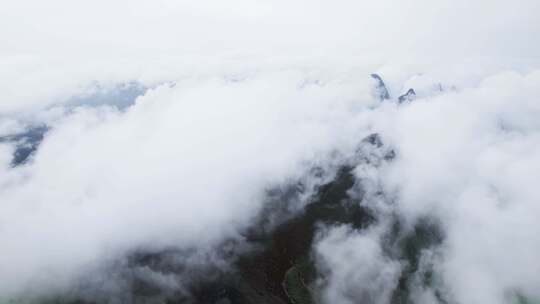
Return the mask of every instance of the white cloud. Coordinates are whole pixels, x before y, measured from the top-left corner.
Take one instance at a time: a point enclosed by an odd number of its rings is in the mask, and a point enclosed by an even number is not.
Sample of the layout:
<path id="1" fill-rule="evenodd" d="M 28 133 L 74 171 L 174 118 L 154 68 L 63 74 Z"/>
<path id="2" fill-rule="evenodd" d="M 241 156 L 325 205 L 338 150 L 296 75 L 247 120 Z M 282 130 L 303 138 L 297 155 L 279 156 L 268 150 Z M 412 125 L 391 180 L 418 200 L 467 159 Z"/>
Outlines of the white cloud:
<path id="1" fill-rule="evenodd" d="M 540 214 L 539 195 L 535 188 L 540 161 L 538 157 L 539 129 L 535 118 L 538 114 L 537 96 L 540 92 L 540 78 L 537 72 L 521 76 L 514 73 L 504 73 L 488 78 L 476 88 L 431 98 L 420 99 L 398 111 L 385 113 L 385 118 L 392 122 L 382 126 L 384 134 L 393 141 L 398 151 L 398 158 L 380 179 L 390 188 L 398 191 L 399 202 L 397 206 L 399 213 L 412 220 L 423 215 L 435 215 L 443 220 L 446 235 L 444 258 L 441 272 L 447 284 L 458 302 L 504 303 L 506 293 L 516 290 L 537 299 L 539 295 L 533 286 L 539 285 L 538 262 L 534 255 L 540 248 L 539 238 L 533 235 L 539 228 L 535 218 Z M 470 286 L 479 286 L 472 292 Z"/>
<path id="2" fill-rule="evenodd" d="M 124 113 L 109 107 L 76 108 L 73 113 L 53 120 L 50 130 L 31 164 L 7 171 L 13 178 L 0 190 L 3 196 L 0 242 L 5 245 L 0 261 L 4 293 L 11 294 L 30 284 L 34 286 L 45 284 L 50 276 L 56 277 L 55 283 L 68 282 L 80 271 L 107 257 L 120 255 L 139 246 L 167 247 L 177 246 L 206 248 L 228 237 L 237 237 L 237 231 L 246 225 L 261 206 L 262 196 L 266 188 L 302 173 L 303 161 L 315 161 L 336 147 L 347 147 L 355 129 L 343 132 L 342 127 L 355 123 L 351 106 L 361 101 L 353 100 L 355 93 L 362 93 L 349 84 L 333 83 L 326 85 L 336 90 L 325 90 L 323 86 L 314 85 L 298 89 L 303 82 L 298 73 L 276 73 L 241 82 L 214 80 L 179 83 L 175 86 L 164 85 L 149 91 Z"/>
<path id="3" fill-rule="evenodd" d="M 388 194 L 397 199 L 391 207 L 372 204 L 384 217 L 393 211 L 411 223 L 426 215 L 440 217 L 446 235 L 436 270 L 451 297 L 459 303 L 503 303 L 511 293 L 539 299 L 540 271 L 535 253 L 540 250 L 537 219 L 540 212 L 538 191 L 540 110 L 540 43 L 539 2 L 535 0 L 503 1 L 331 1 L 189 1 L 20 1 L 5 3 L 0 14 L 0 136 L 13 134 L 36 122 L 45 122 L 52 127 L 30 164 L 9 169 L 14 143 L 0 144 L 0 282 L 0 294 L 9 295 L 26 290 L 27 286 L 61 287 L 82 272 L 138 246 L 182 245 L 206 248 L 235 235 L 261 207 L 261 194 L 267 186 L 301 174 L 304 162 L 324 162 L 329 151 L 350 152 L 362 137 L 376 130 L 397 151 L 397 159 L 379 169 L 356 170 L 383 185 Z M 349 302 L 342 293 L 375 277 L 372 288 L 363 289 L 378 302 L 387 302 L 399 266 L 382 255 L 379 237 L 336 228 L 317 247 L 322 259 L 332 266 L 325 296 Z M 61 103 L 86 96 L 97 87 L 112 88 L 132 81 L 151 88 L 124 112 L 108 106 L 64 108 Z M 369 73 L 380 73 L 394 99 L 412 86 L 418 93 L 418 100 L 400 107 L 390 103 L 378 106 L 371 93 Z M 359 268 L 349 269 L 339 264 L 341 255 L 350 254 Z M 428 290 L 420 295 L 425 302 L 434 299 Z"/>
<path id="4" fill-rule="evenodd" d="M 324 303 L 356 303 L 361 302 L 379 304 L 390 303 L 392 292 L 397 286 L 401 270 L 401 266 L 399 262 L 384 256 L 379 231 L 356 232 L 345 226 L 329 228 L 320 238 L 315 247 L 315 251 L 319 271 L 323 273 L 324 279 L 320 284 L 324 287 L 321 297 Z"/>

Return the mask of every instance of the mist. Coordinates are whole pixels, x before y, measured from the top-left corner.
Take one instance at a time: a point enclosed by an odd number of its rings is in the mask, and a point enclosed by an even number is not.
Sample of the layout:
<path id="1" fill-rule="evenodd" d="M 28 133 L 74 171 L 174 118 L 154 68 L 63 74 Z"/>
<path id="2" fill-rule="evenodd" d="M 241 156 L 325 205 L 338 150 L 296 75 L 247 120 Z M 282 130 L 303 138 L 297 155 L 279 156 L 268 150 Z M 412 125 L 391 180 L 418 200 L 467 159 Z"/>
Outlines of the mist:
<path id="1" fill-rule="evenodd" d="M 537 303 L 540 299 L 539 218 L 540 142 L 540 2 L 534 0 L 504 1 L 347 1 L 167 1 L 23 1 L 4 3 L 0 16 L 0 274 L 0 301 L 43 303 L 47 301 L 94 303 L 252 303 L 251 288 L 261 294 L 260 303 L 344 303 Z M 264 246 L 275 246 L 296 259 L 278 260 L 279 278 L 262 290 L 246 269 L 260 266 L 257 257 L 273 251 Z M 244 296 L 241 302 L 226 292 L 227 300 L 205 297 L 220 284 Z M 288 234 L 293 240 L 280 243 Z"/>

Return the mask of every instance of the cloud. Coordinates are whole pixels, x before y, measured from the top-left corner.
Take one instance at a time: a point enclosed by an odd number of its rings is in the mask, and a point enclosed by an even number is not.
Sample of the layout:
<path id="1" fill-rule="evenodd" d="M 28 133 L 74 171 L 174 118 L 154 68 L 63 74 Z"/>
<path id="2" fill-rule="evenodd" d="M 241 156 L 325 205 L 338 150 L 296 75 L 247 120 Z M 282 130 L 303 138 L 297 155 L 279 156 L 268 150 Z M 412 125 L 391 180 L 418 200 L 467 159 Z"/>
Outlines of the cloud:
<path id="1" fill-rule="evenodd" d="M 324 303 L 355 303 L 359 301 L 378 304 L 389 303 L 392 295 L 392 291 L 397 287 L 402 265 L 397 261 L 385 256 L 381 244 L 380 236 L 378 231 L 356 232 L 345 226 L 329 228 L 320 238 L 315 247 L 315 253 L 318 261 L 319 271 L 323 274 L 324 278 L 319 284 L 324 287 L 321 297 Z"/>
<path id="2" fill-rule="evenodd" d="M 7 180 L 0 191 L 3 197 L 0 240 L 5 246 L 0 262 L 3 279 L 2 293 L 10 295 L 29 287 L 48 286 L 51 291 L 73 281 L 82 270 L 96 268 L 102 261 L 120 256 L 138 247 L 155 248 L 180 247 L 210 248 L 229 238 L 239 238 L 238 232 L 248 224 L 261 207 L 265 189 L 302 173 L 303 162 L 316 162 L 336 147 L 348 145 L 349 131 L 336 136 L 344 125 L 338 121 L 355 114 L 350 110 L 353 102 L 344 96 L 353 96 L 354 86 L 337 83 L 327 85 L 341 89 L 328 91 L 317 85 L 297 89 L 303 83 L 296 72 L 260 76 L 243 82 L 231 82 L 219 79 L 201 82 L 180 83 L 175 86 L 165 85 L 150 90 L 131 107 L 122 112 L 113 107 L 79 107 L 50 121 L 50 129 L 30 164 L 5 170 Z M 54 282 L 57 286 L 49 286 L 51 276 L 57 278 Z"/>
<path id="3" fill-rule="evenodd" d="M 517 292 L 534 299 L 540 296 L 532 286 L 540 281 L 534 255 L 539 248 L 538 238 L 532 235 L 537 229 L 535 214 L 539 213 L 537 191 L 533 190 L 537 177 L 535 168 L 540 165 L 540 161 L 537 157 L 539 124 L 532 117 L 539 114 L 536 100 L 539 93 L 540 78 L 537 71 L 529 74 L 503 73 L 487 78 L 476 88 L 420 99 L 395 111 L 385 111 L 384 118 L 377 116 L 382 132 L 396 147 L 398 157 L 379 177 L 389 193 L 397 193 L 397 212 L 411 223 L 426 215 L 442 219 L 446 237 L 443 246 L 443 259 L 438 270 L 452 296 L 458 303 L 473 302 L 484 303 L 488 302 L 505 303 L 508 293 Z M 471 286 L 479 286 L 472 293 Z"/>
<path id="4" fill-rule="evenodd" d="M 149 4 L 143 1 L 95 1 L 88 3 L 77 1 L 55 0 L 44 4 L 38 1 L 26 0 L 9 3 L 0 14 L 0 36 L 4 42 L 0 51 L 0 89 L 4 96 L 0 108 L 1 112 L 27 111 L 41 105 L 54 103 L 80 93 L 92 82 L 113 83 L 137 81 L 147 86 L 183 78 L 244 72 L 252 70 L 276 70 L 295 67 L 342 69 L 366 67 L 366 73 L 382 67 L 399 71 L 400 85 L 412 74 L 440 69 L 441 74 L 459 73 L 472 78 L 477 72 L 505 68 L 520 69 L 531 64 L 538 66 L 539 44 L 530 38 L 540 36 L 540 26 L 536 13 L 539 4 L 534 0 L 521 0 L 511 5 L 504 1 L 448 1 L 436 3 L 424 0 L 417 0 L 398 3 L 391 1 L 362 2 L 345 0 L 330 3 L 325 1 L 252 1 L 235 0 L 224 5 L 217 1 L 160 1 Z"/>
<path id="5" fill-rule="evenodd" d="M 0 297 L 66 290 L 88 272 L 103 277 L 105 269 L 138 249 L 193 248 L 199 256 L 211 255 L 217 246 L 230 239 L 241 242 L 241 233 L 265 205 L 267 188 L 308 177 L 306 167 L 335 165 L 331 155 L 350 155 L 363 137 L 376 131 L 397 155 L 392 161 L 376 167 L 363 164 L 354 170 L 368 196 L 361 203 L 376 211 L 378 223 L 367 231 L 353 231 L 346 227 L 326 227 L 314 249 L 324 276 L 323 299 L 344 302 L 365 298 L 374 303 L 389 303 L 402 273 L 410 270 L 408 261 L 395 249 L 426 217 L 440 224 L 445 239 L 424 251 L 413 277 L 432 271 L 436 283 L 427 287 L 411 279 L 411 297 L 422 303 L 444 299 L 459 303 L 506 303 L 514 298 L 539 299 L 538 225 L 539 135 L 540 58 L 538 1 L 402 1 L 241 1 L 127 1 L 19 1 L 6 4 L 0 15 L 0 139 L 43 125 L 50 127 L 40 145 L 25 164 L 12 168 L 12 157 L 21 141 L 0 140 Z M 381 104 L 375 95 L 371 72 L 382 76 L 391 98 Z M 183 289 L 165 275 L 153 273 L 146 275 L 166 286 Z M 394 101 L 412 87 L 418 98 L 398 106 Z M 386 237 L 395 221 L 404 227 L 393 244 Z M 346 256 L 354 267 L 342 265 Z M 207 259 L 218 263 L 220 256 Z"/>

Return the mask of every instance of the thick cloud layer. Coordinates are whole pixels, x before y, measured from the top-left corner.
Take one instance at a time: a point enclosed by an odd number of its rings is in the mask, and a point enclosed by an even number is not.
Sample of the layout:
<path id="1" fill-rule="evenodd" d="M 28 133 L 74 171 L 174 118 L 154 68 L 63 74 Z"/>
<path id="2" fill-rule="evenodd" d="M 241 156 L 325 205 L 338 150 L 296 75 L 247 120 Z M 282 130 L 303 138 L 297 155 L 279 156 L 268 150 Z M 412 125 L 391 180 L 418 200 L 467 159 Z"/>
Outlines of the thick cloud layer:
<path id="1" fill-rule="evenodd" d="M 402 218 L 405 226 L 412 226 L 426 217 L 441 220 L 444 233 L 444 241 L 439 247 L 424 251 L 421 263 L 436 263 L 432 270 L 436 280 L 425 290 L 413 290 L 417 302 L 436 303 L 435 293 L 443 290 L 447 301 L 462 303 L 505 303 L 516 301 L 520 297 L 534 301 L 540 297 L 538 290 L 540 264 L 535 254 L 540 248 L 540 239 L 536 234 L 539 228 L 537 218 L 540 213 L 538 192 L 535 188 L 540 161 L 537 156 L 539 132 L 537 118 L 539 114 L 540 74 L 536 72 L 524 75 L 506 72 L 485 79 L 478 87 L 416 99 L 411 103 L 399 107 L 383 106 L 367 114 L 366 119 L 371 119 L 374 127 L 397 150 L 397 156 L 391 163 L 376 169 L 358 167 L 356 172 L 368 189 L 384 189 L 385 199 L 367 196 L 363 203 L 378 211 L 381 221 L 378 229 L 390 231 L 392 227 L 388 220 L 394 213 Z M 328 302 L 340 302 L 355 301 L 354 292 L 375 293 L 379 298 L 367 302 L 388 303 L 383 291 L 394 290 L 396 277 L 389 275 L 383 287 L 377 276 L 385 273 L 382 269 L 393 269 L 400 259 L 386 253 L 373 254 L 378 248 L 368 244 L 357 246 L 354 242 L 378 242 L 384 247 L 385 239 L 362 232 L 352 233 L 340 228 L 331 231 L 317 246 L 322 265 L 331 264 L 329 280 Z M 360 280 L 378 285 L 366 285 L 364 291 L 348 284 L 365 271 L 369 272 L 374 263 L 384 263 L 380 272 Z M 367 258 L 360 253 L 377 256 Z M 345 260 L 343 252 L 350 252 Z"/>
<path id="2" fill-rule="evenodd" d="M 234 74 L 264 69 L 303 68 L 349 69 L 367 66 L 370 72 L 383 66 L 404 81 L 414 73 L 446 67 L 441 73 L 460 73 L 462 77 L 472 78 L 482 71 L 504 68 L 523 68 L 531 62 L 538 64 L 540 45 L 535 37 L 540 36 L 540 24 L 537 15 L 539 5 L 537 0 L 521 0 L 511 3 L 502 0 L 460 1 L 441 1 L 416 0 L 397 3 L 389 0 L 377 1 L 284 1 L 256 1 L 234 0 L 224 4 L 219 1 L 155 1 L 150 4 L 145 1 L 95 1 L 91 3 L 64 0 L 42 1 L 24 0 L 6 4 L 0 15 L 0 35 L 3 41 L 0 51 L 2 101 L 0 111 L 16 111 L 59 101 L 80 93 L 94 82 L 111 83 L 135 80 L 150 86 L 156 83 L 203 75 Z"/>
<path id="3" fill-rule="evenodd" d="M 319 84 L 299 88 L 303 83 L 296 73 L 280 73 L 238 82 L 217 79 L 185 83 L 174 86 L 164 85 L 149 91 L 124 113 L 109 107 L 78 108 L 51 121 L 51 128 L 30 165 L 9 169 L 5 164 L 2 174 L 2 227 L 1 242 L 5 245 L 1 261 L 4 294 L 19 291 L 21 287 L 49 284 L 51 275 L 57 279 L 51 284 L 60 284 L 72 280 L 79 271 L 104 258 L 113 258 L 139 246 L 165 248 L 169 246 L 192 247 L 208 247 L 224 239 L 238 237 L 237 233 L 260 208 L 265 189 L 301 175 L 305 170 L 303 163 L 319 163 L 332 149 L 349 146 L 349 139 L 357 136 L 354 127 L 344 128 L 348 123 L 355 124 L 353 108 L 361 106 L 361 101 L 351 99 L 363 93 L 350 84 L 329 84 L 335 90 L 324 90 Z"/>
<path id="4" fill-rule="evenodd" d="M 378 166 L 361 164 L 354 170 L 366 195 L 361 203 L 375 212 L 378 223 L 364 232 L 343 226 L 321 228 L 313 253 L 320 273 L 321 301 L 331 303 L 390 303 L 403 273 L 411 268 L 387 238 L 398 220 L 404 237 L 425 219 L 436 222 L 445 237 L 422 252 L 409 294 L 418 303 L 503 303 L 540 300 L 539 236 L 540 194 L 535 184 L 540 178 L 540 57 L 540 4 L 537 0 L 501 1 L 331 1 L 179 1 L 28 1 L 6 3 L 0 15 L 0 230 L 0 300 L 30 294 L 62 293 L 85 275 L 97 273 L 137 249 L 181 248 L 209 252 L 226 240 L 242 240 L 242 232 L 265 205 L 265 192 L 271 187 L 307 177 L 309 168 L 331 166 L 337 155 L 349 156 L 362 138 L 376 131 L 395 152 L 395 158 Z M 381 74 L 391 98 L 381 103 L 371 72 Z M 44 140 L 33 146 L 28 131 L 38 129 Z M 415 96 L 398 106 L 397 98 L 413 87 Z M 25 147 L 31 157 L 14 163 L 14 154 Z M 174 290 L 178 281 L 157 277 Z M 430 272 L 431 284 L 419 282 Z"/>
<path id="5" fill-rule="evenodd" d="M 537 156 L 539 129 L 536 117 L 539 113 L 540 74 L 535 72 L 530 74 L 503 73 L 486 79 L 475 89 L 426 100 L 419 100 L 399 113 L 394 119 L 395 140 L 401 151 L 399 160 L 384 180 L 399 192 L 401 213 L 413 217 L 425 213 L 434 213 L 444 220 L 447 234 L 446 248 L 440 272 L 459 302 L 504 303 L 504 295 L 516 292 L 538 299 L 538 273 L 540 265 L 534 253 L 540 249 L 540 239 L 534 234 L 538 229 L 536 217 L 540 213 L 539 194 L 535 187 L 540 160 Z M 478 286 L 477 291 L 471 293 L 471 286 Z"/>

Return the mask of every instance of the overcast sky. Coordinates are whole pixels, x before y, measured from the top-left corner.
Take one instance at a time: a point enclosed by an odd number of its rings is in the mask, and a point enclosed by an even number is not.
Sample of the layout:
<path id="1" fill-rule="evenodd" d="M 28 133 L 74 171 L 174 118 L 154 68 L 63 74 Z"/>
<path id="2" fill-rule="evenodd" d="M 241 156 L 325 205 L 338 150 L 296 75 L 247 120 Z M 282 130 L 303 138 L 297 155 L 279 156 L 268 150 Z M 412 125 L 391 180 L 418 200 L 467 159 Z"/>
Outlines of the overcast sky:
<path id="1" fill-rule="evenodd" d="M 483 0 L 327 1 L 317 0 L 143 1 L 3 0 L 0 19 L 0 136 L 21 133 L 33 124 L 47 124 L 51 129 L 30 162 L 14 168 L 9 164 L 17 143 L 0 142 L 0 300 L 29 292 L 37 293 L 62 291 L 83 274 L 93 272 L 134 248 L 177 246 L 210 250 L 225 238 L 237 238 L 262 206 L 265 188 L 303 177 L 309 164 L 328 165 L 333 152 L 350 153 L 363 137 L 377 131 L 397 152 L 397 160 L 374 171 L 357 167 L 356 176 L 379 186 L 397 201 L 392 207 L 370 206 L 382 217 L 395 212 L 411 223 L 427 215 L 441 220 L 447 238 L 437 252 L 427 252 L 425 263 L 432 263 L 444 290 L 455 303 L 509 303 L 516 292 L 530 299 L 540 299 L 540 236 L 540 193 L 537 186 L 540 175 L 540 1 L 536 0 Z M 363 233 L 339 226 L 322 233 L 314 250 L 321 265 L 332 268 L 321 298 L 329 303 L 355 303 L 350 291 L 364 285 L 363 294 L 372 294 L 375 303 L 387 303 L 403 264 L 384 255 L 382 236 L 388 227 L 383 223 Z M 373 93 L 374 84 L 369 75 L 375 72 L 383 77 L 393 99 L 381 105 Z M 124 111 L 114 106 L 126 84 L 136 85 L 140 96 Z M 413 87 L 418 98 L 410 104 L 396 105 L 396 97 Z M 434 303 L 434 290 L 416 289 L 417 303 Z M 96 106 L 90 101 L 98 95 L 110 106 Z"/>

